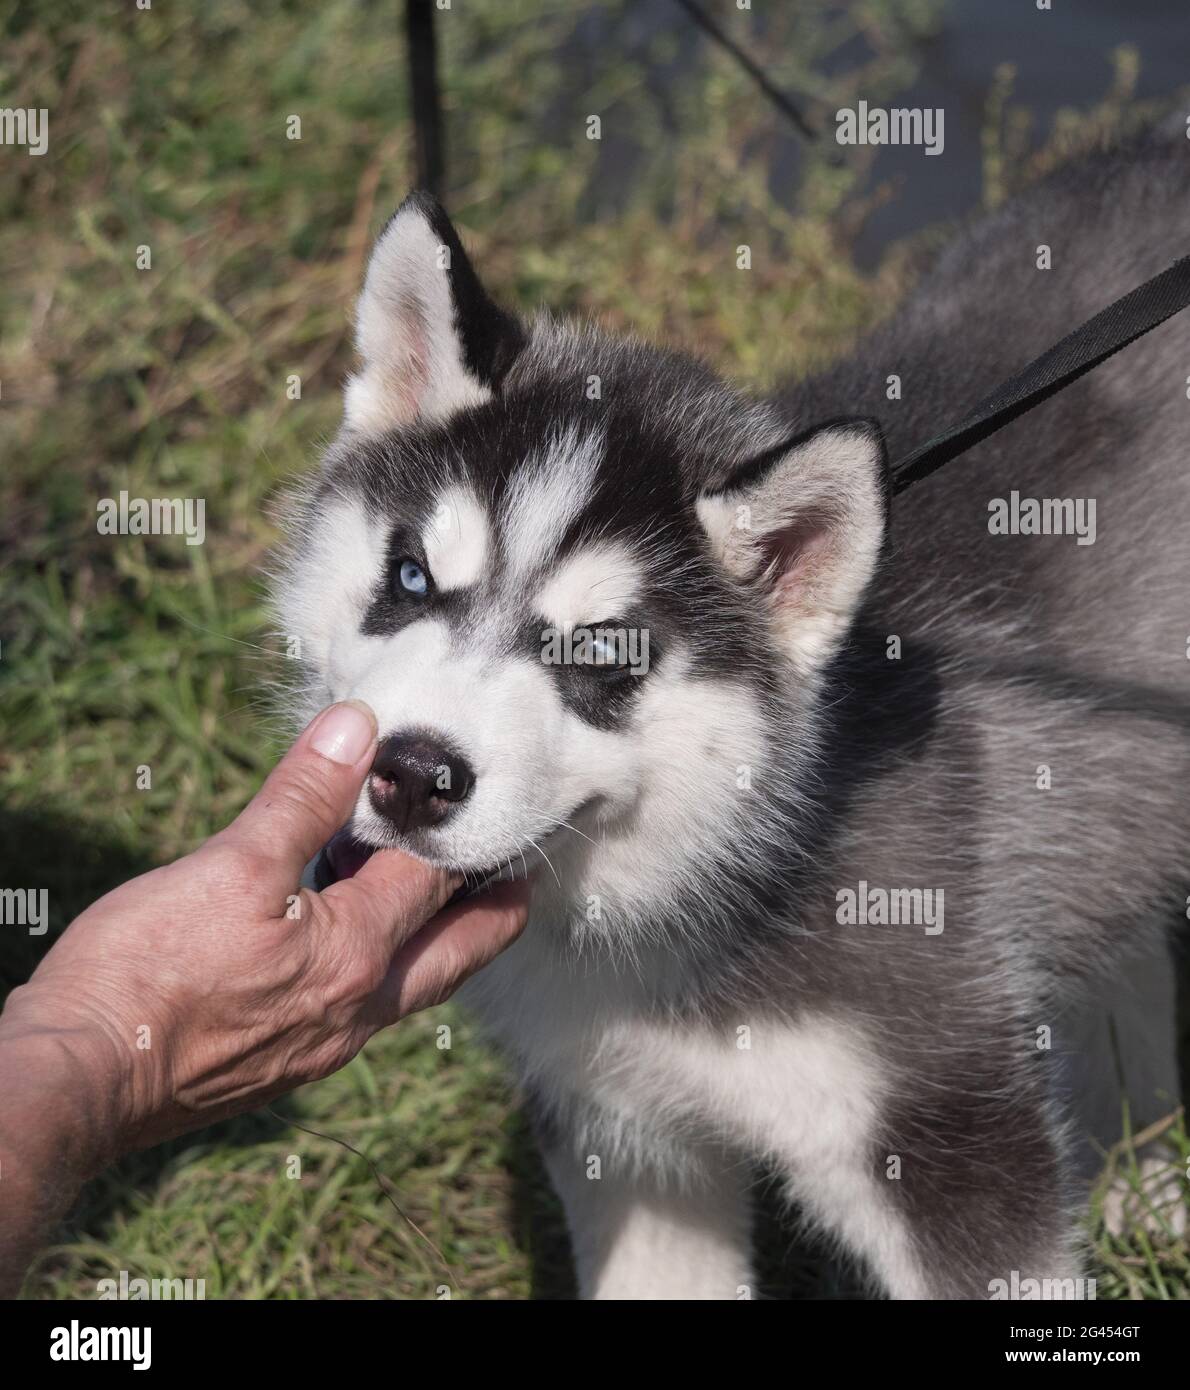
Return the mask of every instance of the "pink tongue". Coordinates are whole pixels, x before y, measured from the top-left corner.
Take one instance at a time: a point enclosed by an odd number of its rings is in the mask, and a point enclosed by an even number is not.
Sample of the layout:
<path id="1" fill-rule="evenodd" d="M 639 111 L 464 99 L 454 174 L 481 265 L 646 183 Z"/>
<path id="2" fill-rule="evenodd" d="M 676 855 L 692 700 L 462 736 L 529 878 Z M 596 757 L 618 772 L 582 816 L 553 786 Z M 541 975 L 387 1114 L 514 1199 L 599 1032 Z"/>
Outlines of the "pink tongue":
<path id="1" fill-rule="evenodd" d="M 326 846 L 326 856 L 337 879 L 341 880 L 353 877 L 357 873 L 373 852 L 372 848 L 364 845 L 355 840 L 348 830 L 342 830 L 335 835 Z"/>

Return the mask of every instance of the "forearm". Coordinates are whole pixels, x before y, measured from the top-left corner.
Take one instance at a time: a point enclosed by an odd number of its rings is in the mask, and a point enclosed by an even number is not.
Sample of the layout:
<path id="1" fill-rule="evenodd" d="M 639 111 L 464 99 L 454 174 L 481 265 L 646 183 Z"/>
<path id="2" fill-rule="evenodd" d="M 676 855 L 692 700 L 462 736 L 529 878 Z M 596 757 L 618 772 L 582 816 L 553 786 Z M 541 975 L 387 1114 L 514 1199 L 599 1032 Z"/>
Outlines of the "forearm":
<path id="1" fill-rule="evenodd" d="M 0 1297 L 15 1297 L 33 1255 L 74 1201 L 82 1184 L 117 1155 L 115 1102 L 120 1080 L 102 1065 L 103 1047 L 94 1039 L 50 1026 L 28 1027 L 23 1020 L 28 993 L 17 990 L 12 1007 L 0 1015 Z"/>

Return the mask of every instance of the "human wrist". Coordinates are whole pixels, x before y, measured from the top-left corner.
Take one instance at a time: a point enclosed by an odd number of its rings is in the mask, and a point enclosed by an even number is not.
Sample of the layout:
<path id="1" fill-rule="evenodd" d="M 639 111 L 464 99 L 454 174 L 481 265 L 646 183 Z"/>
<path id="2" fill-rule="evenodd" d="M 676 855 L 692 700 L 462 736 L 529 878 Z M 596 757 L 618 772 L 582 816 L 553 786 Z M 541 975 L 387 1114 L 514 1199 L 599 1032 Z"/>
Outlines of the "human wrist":
<path id="1" fill-rule="evenodd" d="M 25 1155 L 38 1162 L 52 1165 L 66 1177 L 81 1184 L 122 1152 L 131 1123 L 120 1097 L 127 1089 L 122 1078 L 124 1067 L 115 1046 L 98 1026 L 61 1018 L 60 1000 L 42 999 L 35 981 L 13 992 L 0 1018 L 0 1152 Z"/>
<path id="2" fill-rule="evenodd" d="M 82 1184 L 114 1156 L 119 1143 L 114 1104 L 118 1082 L 100 1063 L 103 1050 L 96 1040 L 62 1028 L 31 1026 L 38 1001 L 27 996 L 0 1015 L 0 1297 L 14 1297 L 18 1293 L 31 1258 L 74 1201 Z"/>

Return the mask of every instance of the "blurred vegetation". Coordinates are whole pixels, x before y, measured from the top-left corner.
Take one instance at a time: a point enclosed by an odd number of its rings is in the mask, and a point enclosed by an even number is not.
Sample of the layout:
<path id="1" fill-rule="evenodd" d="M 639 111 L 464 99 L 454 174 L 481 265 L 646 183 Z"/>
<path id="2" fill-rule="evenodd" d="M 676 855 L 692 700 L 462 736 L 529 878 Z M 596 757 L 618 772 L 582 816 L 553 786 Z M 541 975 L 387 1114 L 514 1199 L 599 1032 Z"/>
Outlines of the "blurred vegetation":
<path id="1" fill-rule="evenodd" d="M 109 885 L 190 849 L 242 807 L 283 745 L 267 696 L 282 659 L 267 637 L 261 582 L 279 485 L 308 468 L 337 425 L 339 384 L 350 363 L 349 316 L 373 235 L 410 186 L 412 150 L 399 7 L 376 0 L 225 0 L 138 10 L 132 0 L 0 1 L 0 87 L 5 105 L 50 109 L 50 153 L 0 162 L 0 550 L 4 564 L 0 606 L 0 882 L 50 884 L 54 932 Z M 469 0 L 437 15 L 447 110 L 448 203 L 490 287 L 511 305 L 586 314 L 706 354 L 726 371 L 759 384 L 827 359 L 892 306 L 911 272 L 911 248 L 896 249 L 871 276 L 856 272 L 846 246 L 866 204 L 854 194 L 864 166 L 808 148 L 794 170 L 773 169 L 780 118 L 729 60 L 697 38 L 679 12 L 620 1 Z M 444 1282 L 466 1298 L 570 1294 L 565 1241 L 503 1069 L 450 1008 L 377 1039 L 344 1073 L 292 1096 L 279 1110 L 364 1150 L 390 1180 L 400 1205 L 439 1248 L 453 1275 L 389 1205 L 364 1159 L 261 1113 L 130 1160 L 94 1184 L 27 1282 L 28 1296 L 94 1296 L 95 1281 L 114 1272 L 206 1279 L 208 1297 L 433 1297 Z M 754 49 L 777 84 L 808 107 L 894 93 L 914 77 L 914 41 L 938 21 L 936 0 L 874 0 L 846 11 L 828 0 L 804 0 L 769 13 Z M 127 493 L 205 498 L 207 541 L 97 535 L 96 502 Z M 1103 1247 L 1121 1295 L 1186 1289 L 1186 1256 L 1125 1244 Z M 772 1232 L 771 1291 L 853 1292 L 815 1260 L 789 1276 L 788 1239 Z M 19 982 L 46 942 L 4 940 L 0 984 Z M 1017 138 L 1006 117 L 987 147 L 997 197 Z M 850 46 L 860 56 L 826 80 L 822 59 Z M 752 246 L 752 274 L 734 271 L 739 243 Z M 603 140 L 585 139 L 587 113 L 603 116 Z M 436 1028 L 453 1024 L 453 1048 L 438 1050 Z M 136 790 L 136 769 L 151 766 L 152 789 Z M 286 1178 L 287 1155 L 301 1156 L 301 1180 Z M 289 117 L 301 117 L 301 140 L 287 139 Z"/>

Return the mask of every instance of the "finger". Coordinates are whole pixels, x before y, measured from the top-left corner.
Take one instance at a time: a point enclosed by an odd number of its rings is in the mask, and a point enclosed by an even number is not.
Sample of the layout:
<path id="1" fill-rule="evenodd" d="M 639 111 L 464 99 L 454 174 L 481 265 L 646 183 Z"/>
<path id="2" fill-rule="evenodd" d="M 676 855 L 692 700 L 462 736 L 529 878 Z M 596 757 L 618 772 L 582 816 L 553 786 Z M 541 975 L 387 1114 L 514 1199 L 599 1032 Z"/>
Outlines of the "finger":
<path id="1" fill-rule="evenodd" d="M 386 849 L 373 854 L 355 875 L 327 887 L 320 896 L 332 908 L 336 925 L 347 925 L 367 937 L 376 937 L 376 949 L 388 959 L 435 914 L 441 909 L 461 882 L 460 877 L 394 849 Z"/>
<path id="2" fill-rule="evenodd" d="M 295 885 L 305 864 L 348 819 L 374 756 L 377 739 L 376 717 L 363 702 L 349 701 L 328 707 L 309 724 L 238 818 L 215 838 L 219 843 L 236 845 L 276 863 L 278 880 Z"/>
<path id="3" fill-rule="evenodd" d="M 441 1003 L 467 978 L 485 966 L 518 938 L 527 922 L 530 886 L 523 881 L 499 883 L 483 894 L 443 910 L 400 949 L 372 1000 L 370 1010 L 376 1027 L 384 1027 L 416 1011 Z"/>

